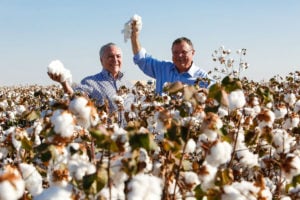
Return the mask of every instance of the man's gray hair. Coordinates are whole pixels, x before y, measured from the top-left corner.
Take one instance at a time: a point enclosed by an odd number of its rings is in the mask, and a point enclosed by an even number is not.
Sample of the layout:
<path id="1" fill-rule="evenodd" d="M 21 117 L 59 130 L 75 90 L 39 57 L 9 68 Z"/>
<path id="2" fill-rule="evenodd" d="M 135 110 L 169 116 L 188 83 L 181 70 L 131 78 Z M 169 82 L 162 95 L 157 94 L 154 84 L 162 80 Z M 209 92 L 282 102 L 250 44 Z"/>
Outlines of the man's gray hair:
<path id="1" fill-rule="evenodd" d="M 104 45 L 100 48 L 99 54 L 100 58 L 102 58 L 104 54 L 104 53 L 108 47 L 114 46 L 118 46 L 114 43 L 110 42 L 111 43 L 108 43 Z"/>

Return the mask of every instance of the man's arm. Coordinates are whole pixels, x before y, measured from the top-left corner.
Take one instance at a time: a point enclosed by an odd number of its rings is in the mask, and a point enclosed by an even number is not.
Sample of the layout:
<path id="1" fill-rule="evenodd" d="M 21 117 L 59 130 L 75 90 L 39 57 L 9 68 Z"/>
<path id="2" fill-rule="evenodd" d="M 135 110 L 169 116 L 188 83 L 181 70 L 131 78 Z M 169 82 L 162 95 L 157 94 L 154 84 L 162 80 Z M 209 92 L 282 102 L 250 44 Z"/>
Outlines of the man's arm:
<path id="1" fill-rule="evenodd" d="M 132 26 L 131 41 L 133 54 L 136 55 L 141 49 L 141 45 L 139 39 L 139 31 L 137 27 L 136 21 L 134 21 L 132 22 Z"/>

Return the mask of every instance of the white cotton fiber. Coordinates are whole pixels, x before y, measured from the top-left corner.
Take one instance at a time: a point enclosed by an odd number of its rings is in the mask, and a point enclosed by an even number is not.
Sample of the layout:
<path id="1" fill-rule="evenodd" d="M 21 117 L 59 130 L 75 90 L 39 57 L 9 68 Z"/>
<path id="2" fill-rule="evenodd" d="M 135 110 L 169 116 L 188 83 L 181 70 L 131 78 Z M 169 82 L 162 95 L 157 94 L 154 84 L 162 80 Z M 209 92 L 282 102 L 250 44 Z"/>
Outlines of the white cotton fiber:
<path id="1" fill-rule="evenodd" d="M 135 14 L 136 15 L 132 16 L 130 20 L 124 24 L 124 30 L 123 28 L 122 32 L 124 35 L 124 40 L 126 43 L 129 38 L 130 40 L 132 28 L 132 22 L 135 21 L 136 21 L 138 30 L 139 32 L 142 28 L 142 19 L 139 15 Z"/>
<path id="2" fill-rule="evenodd" d="M 61 77 L 60 81 L 63 82 L 68 81 L 70 84 L 72 81 L 72 76 L 70 70 L 66 69 L 63 64 L 60 60 L 54 60 L 50 62 L 50 65 L 49 63 L 47 70 L 48 68 L 48 73 L 54 74 L 61 75 Z"/>

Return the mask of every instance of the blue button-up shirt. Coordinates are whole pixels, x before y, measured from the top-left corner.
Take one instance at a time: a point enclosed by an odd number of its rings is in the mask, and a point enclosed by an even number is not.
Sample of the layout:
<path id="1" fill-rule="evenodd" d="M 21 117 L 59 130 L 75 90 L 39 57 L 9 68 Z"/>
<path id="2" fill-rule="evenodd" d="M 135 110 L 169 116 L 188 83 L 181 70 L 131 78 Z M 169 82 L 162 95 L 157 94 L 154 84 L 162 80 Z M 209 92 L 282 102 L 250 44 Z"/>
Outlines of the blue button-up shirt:
<path id="1" fill-rule="evenodd" d="M 175 66 L 173 62 L 169 61 L 164 61 L 158 60 L 154 58 L 150 55 L 146 53 L 146 51 L 143 47 L 134 57 L 134 63 L 138 65 L 141 70 L 147 75 L 155 79 L 156 79 L 156 92 L 162 95 L 163 87 L 166 82 L 174 82 L 179 81 L 186 84 L 191 85 L 195 84 L 196 78 L 208 78 L 212 80 L 208 75 L 207 72 L 203 70 L 197 66 L 193 63 L 189 70 L 187 72 L 179 73 Z M 204 82 L 200 82 L 200 87 L 208 87 L 208 83 Z"/>
<path id="2" fill-rule="evenodd" d="M 97 105 L 102 105 L 104 104 L 104 100 L 107 99 L 109 103 L 109 107 L 111 112 L 115 111 L 117 108 L 116 104 L 113 101 L 113 96 L 117 95 L 117 90 L 122 86 L 126 86 L 127 88 L 131 88 L 133 84 L 123 78 L 123 73 L 119 72 L 118 77 L 117 79 L 114 79 L 110 73 L 105 69 L 103 68 L 101 72 L 94 75 L 89 76 L 83 79 L 80 84 L 79 84 L 73 89 L 76 91 L 83 92 L 87 94 L 90 98 L 95 99 Z"/>

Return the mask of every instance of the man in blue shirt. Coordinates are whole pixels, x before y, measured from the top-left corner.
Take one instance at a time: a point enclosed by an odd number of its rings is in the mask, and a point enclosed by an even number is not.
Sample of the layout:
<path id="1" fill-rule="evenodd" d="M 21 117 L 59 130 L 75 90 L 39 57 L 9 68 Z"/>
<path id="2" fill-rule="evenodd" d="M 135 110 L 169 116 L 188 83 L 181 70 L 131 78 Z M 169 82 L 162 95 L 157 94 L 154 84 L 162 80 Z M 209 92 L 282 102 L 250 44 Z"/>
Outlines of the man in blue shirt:
<path id="1" fill-rule="evenodd" d="M 141 70 L 147 75 L 155 79 L 156 79 L 156 92 L 161 95 L 163 91 L 164 84 L 167 83 L 179 81 L 185 84 L 191 85 L 195 84 L 198 78 L 205 78 L 210 79 L 211 83 L 215 81 L 211 78 L 210 78 L 206 71 L 205 71 L 194 64 L 193 59 L 195 52 L 192 42 L 188 38 L 184 37 L 179 38 L 174 41 L 171 48 L 172 52 L 172 62 L 159 60 L 155 58 L 148 54 L 145 49 L 141 45 L 139 39 L 139 30 L 135 21 L 132 21 L 132 28 L 131 39 L 132 49 L 134 56 L 134 63 L 138 65 Z M 210 85 L 207 81 L 200 81 L 199 83 L 200 87 L 204 87 L 206 88 Z"/>
<path id="2" fill-rule="evenodd" d="M 122 66 L 122 51 L 115 43 L 109 43 L 103 46 L 102 46 L 99 52 L 100 60 L 103 67 L 102 71 L 94 75 L 89 76 L 84 78 L 81 83 L 72 88 L 68 81 L 61 82 L 60 74 L 48 74 L 51 79 L 60 83 L 62 86 L 65 92 L 71 95 L 76 91 L 83 92 L 96 101 L 97 105 L 103 105 L 105 100 L 108 100 L 109 104 L 109 109 L 111 113 L 117 110 L 117 105 L 113 102 L 113 98 L 117 93 L 117 91 L 120 87 L 125 86 L 130 88 L 132 85 L 130 82 L 124 79 L 124 74 L 120 71 Z M 124 104 L 125 104 L 134 100 L 133 98 L 125 100 Z"/>

